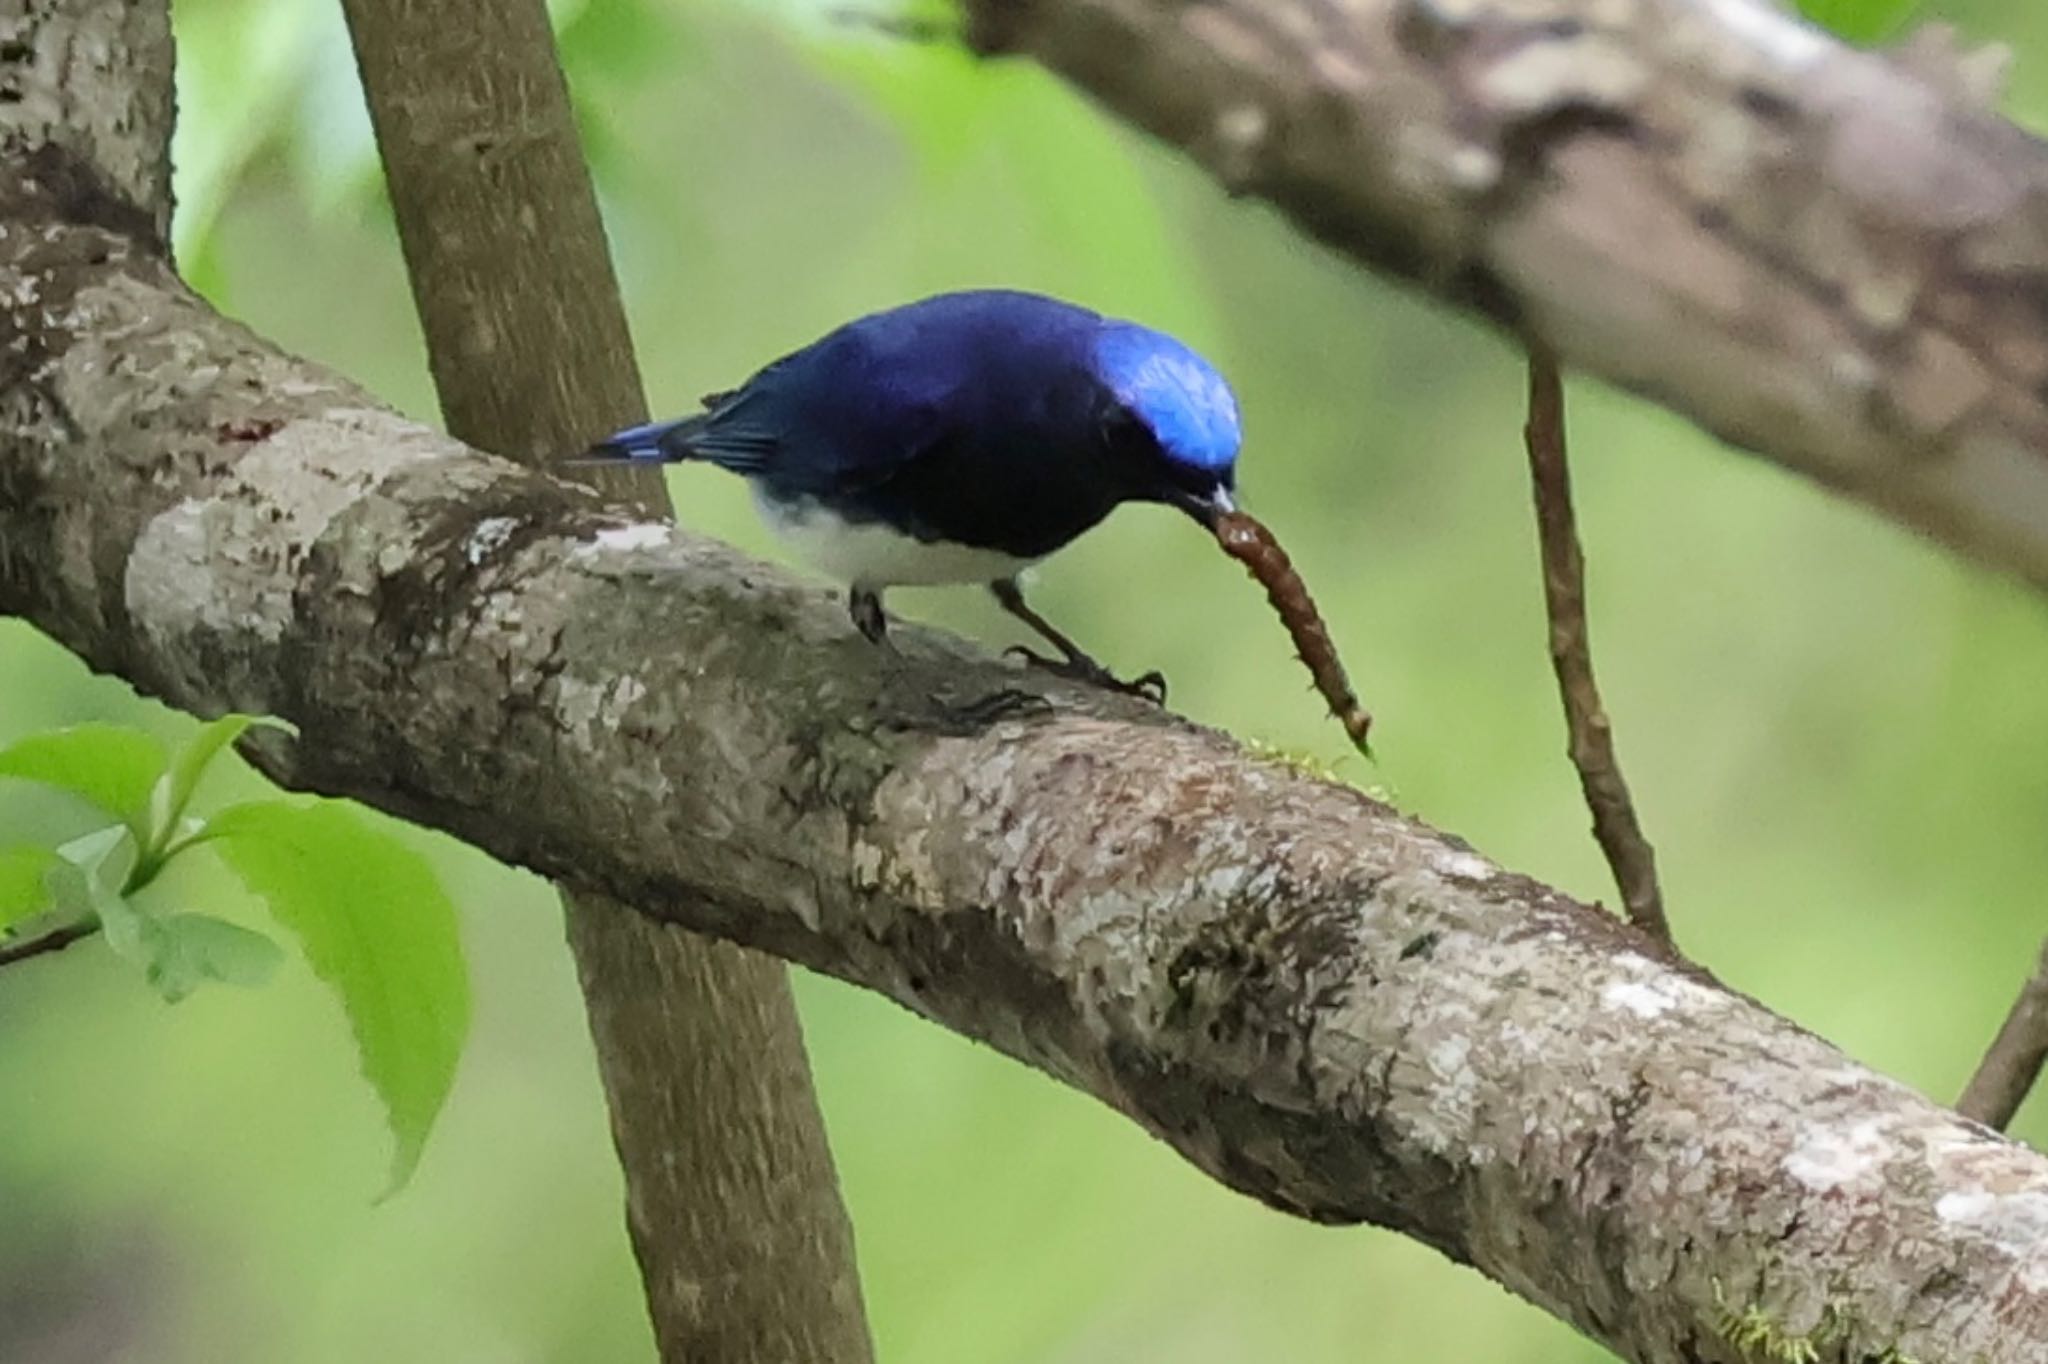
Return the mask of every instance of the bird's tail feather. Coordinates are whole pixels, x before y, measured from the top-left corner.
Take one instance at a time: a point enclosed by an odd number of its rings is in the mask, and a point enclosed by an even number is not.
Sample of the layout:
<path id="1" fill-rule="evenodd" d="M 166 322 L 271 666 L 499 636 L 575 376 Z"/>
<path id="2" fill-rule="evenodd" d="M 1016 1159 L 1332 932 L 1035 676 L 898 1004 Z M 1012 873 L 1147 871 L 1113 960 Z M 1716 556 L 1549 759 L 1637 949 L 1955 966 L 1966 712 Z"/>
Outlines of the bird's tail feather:
<path id="1" fill-rule="evenodd" d="M 690 438 L 706 421 L 706 413 L 680 419 L 652 422 L 624 429 L 589 448 L 576 463 L 606 463 L 624 460 L 672 463 L 691 458 Z"/>

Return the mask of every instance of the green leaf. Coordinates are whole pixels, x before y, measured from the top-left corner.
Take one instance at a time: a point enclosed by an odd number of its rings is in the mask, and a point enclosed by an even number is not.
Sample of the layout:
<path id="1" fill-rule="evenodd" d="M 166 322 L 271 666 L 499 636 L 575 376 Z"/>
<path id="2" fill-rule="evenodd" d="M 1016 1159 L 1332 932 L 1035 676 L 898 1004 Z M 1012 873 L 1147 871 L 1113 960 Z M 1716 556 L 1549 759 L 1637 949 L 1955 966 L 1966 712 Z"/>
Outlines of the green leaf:
<path id="1" fill-rule="evenodd" d="M 140 730 L 102 723 L 90 723 L 31 735 L 0 751 L 0 774 L 40 782 L 73 792 L 105 812 L 127 822 L 142 837 L 152 789 L 167 765 L 163 746 L 152 736 Z"/>
<path id="2" fill-rule="evenodd" d="M 92 896 L 92 909 L 99 921 L 103 936 L 110 949 L 118 956 L 148 970 L 156 955 L 156 938 L 155 921 L 126 897 L 116 892 L 106 892 Z"/>
<path id="3" fill-rule="evenodd" d="M 19 846 L 0 849 L 0 934 L 50 908 L 54 901 L 53 891 L 48 883 L 48 875 L 61 860 L 54 850 L 35 846 Z"/>
<path id="4" fill-rule="evenodd" d="M 135 830 L 122 823 L 110 823 L 104 827 L 57 845 L 57 855 L 77 870 L 82 884 L 87 877 L 101 884 L 116 888 L 127 880 L 127 871 L 135 860 Z M 59 894 L 59 903 L 67 902 Z"/>
<path id="5" fill-rule="evenodd" d="M 197 978 L 241 986 L 257 986 L 267 982 L 284 959 L 283 950 L 269 936 L 215 916 L 189 912 L 170 915 L 161 920 L 178 959 L 190 965 Z"/>
<path id="6" fill-rule="evenodd" d="M 176 1003 L 208 981 L 247 986 L 260 985 L 269 979 L 284 956 L 281 949 L 267 936 L 216 917 L 197 913 L 152 914 L 120 894 L 106 894 L 98 900 L 98 913 L 104 936 L 114 953 L 142 967 L 147 981 L 167 1002 Z"/>
<path id="7" fill-rule="evenodd" d="M 297 936 L 315 973 L 337 991 L 354 1034 L 364 1072 L 386 1107 L 396 1143 L 389 1194 L 407 1182 L 450 1087 L 468 1026 L 469 996 L 453 907 L 425 860 L 337 800 L 305 805 L 261 801 L 229 807 L 211 818 L 202 834 L 253 892 L 265 899 L 278 921 Z"/>
<path id="8" fill-rule="evenodd" d="M 152 792 L 152 825 L 159 847 L 174 836 L 198 783 L 213 759 L 253 725 L 265 725 L 296 734 L 296 729 L 287 722 L 278 719 L 231 712 L 204 724 L 174 757 Z"/>
<path id="9" fill-rule="evenodd" d="M 129 826 L 117 823 L 61 844 L 43 874 L 43 885 L 49 896 L 49 908 L 72 923 L 97 923 L 106 930 L 109 912 L 116 921 L 115 932 L 127 926 L 119 922 L 122 911 L 128 907 L 119 890 L 134 863 L 136 843 Z"/>

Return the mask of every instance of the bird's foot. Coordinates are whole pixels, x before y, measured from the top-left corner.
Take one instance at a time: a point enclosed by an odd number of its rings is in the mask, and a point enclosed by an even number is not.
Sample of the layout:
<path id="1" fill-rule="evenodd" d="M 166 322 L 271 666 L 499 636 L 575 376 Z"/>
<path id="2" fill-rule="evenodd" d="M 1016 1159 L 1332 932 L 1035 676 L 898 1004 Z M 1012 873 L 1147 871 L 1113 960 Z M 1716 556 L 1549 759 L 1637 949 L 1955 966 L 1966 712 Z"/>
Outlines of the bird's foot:
<path id="1" fill-rule="evenodd" d="M 1168 685 L 1162 673 L 1154 669 L 1130 680 L 1122 680 L 1084 653 L 1061 658 L 1048 657 L 1023 646 L 1012 646 L 1004 654 L 1017 656 L 1029 665 L 1059 676 L 1164 705 Z"/>

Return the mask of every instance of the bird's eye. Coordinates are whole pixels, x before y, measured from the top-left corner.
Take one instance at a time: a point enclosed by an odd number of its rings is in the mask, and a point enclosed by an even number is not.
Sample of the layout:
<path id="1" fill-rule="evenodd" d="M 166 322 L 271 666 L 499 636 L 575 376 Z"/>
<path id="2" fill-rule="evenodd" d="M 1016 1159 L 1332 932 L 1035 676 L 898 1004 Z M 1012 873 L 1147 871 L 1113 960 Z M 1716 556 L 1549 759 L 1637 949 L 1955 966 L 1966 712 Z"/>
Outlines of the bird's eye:
<path id="1" fill-rule="evenodd" d="M 1147 434 L 1147 428 L 1141 419 L 1129 409 L 1119 404 L 1106 409 L 1099 420 L 1099 429 L 1104 442 L 1113 448 L 1127 445 Z"/>

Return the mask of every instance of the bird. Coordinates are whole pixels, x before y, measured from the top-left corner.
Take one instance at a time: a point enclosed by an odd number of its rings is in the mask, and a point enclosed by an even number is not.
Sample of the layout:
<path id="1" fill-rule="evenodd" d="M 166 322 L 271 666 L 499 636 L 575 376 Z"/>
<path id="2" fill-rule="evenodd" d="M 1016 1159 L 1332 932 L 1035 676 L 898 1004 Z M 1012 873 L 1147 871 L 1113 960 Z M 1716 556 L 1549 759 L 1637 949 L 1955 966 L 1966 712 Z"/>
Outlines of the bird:
<path id="1" fill-rule="evenodd" d="M 1044 295 L 1003 288 L 944 293 L 859 317 L 767 365 L 734 389 L 707 395 L 698 414 L 622 429 L 591 448 L 585 458 L 601 461 L 706 462 L 745 478 L 766 527 L 802 561 L 846 587 L 850 619 L 868 641 L 887 643 L 884 590 L 901 585 L 986 584 L 999 605 L 1058 651 L 1057 658 L 1018 648 L 1028 662 L 1072 678 L 1164 701 L 1164 678 L 1154 672 L 1123 682 L 1026 603 L 1018 575 L 1088 531 L 1124 502 L 1165 503 L 1214 531 L 1219 517 L 1235 510 L 1235 466 L 1242 438 L 1238 400 L 1218 369 L 1170 334 Z"/>

